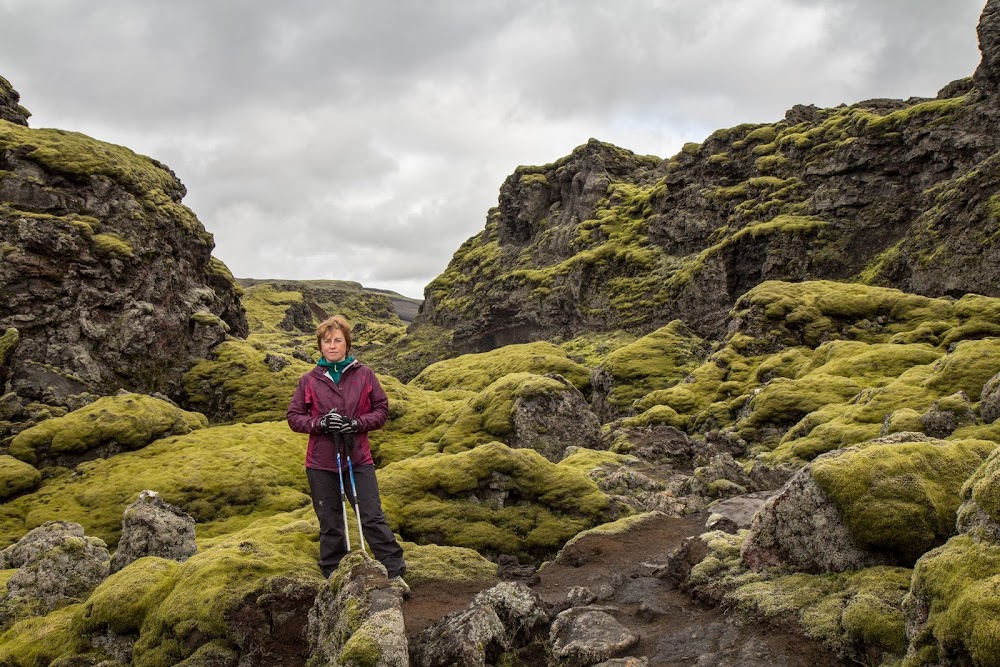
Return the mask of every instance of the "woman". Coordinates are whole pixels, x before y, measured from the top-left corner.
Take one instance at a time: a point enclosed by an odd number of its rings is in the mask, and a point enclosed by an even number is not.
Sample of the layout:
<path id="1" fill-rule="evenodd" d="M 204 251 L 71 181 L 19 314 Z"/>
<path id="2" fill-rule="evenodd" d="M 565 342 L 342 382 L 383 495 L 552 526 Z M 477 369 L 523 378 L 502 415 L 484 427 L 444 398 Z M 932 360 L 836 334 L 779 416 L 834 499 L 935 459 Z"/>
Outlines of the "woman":
<path id="1" fill-rule="evenodd" d="M 318 565 L 326 578 L 336 569 L 348 549 L 341 493 L 341 478 L 350 497 L 350 483 L 347 460 L 347 448 L 352 463 L 357 496 L 364 538 L 374 555 L 386 568 L 391 582 L 405 593 L 409 591 L 401 577 L 407 572 L 402 550 L 387 523 L 381 504 L 370 445 L 367 433 L 382 427 L 388 418 L 388 399 L 374 372 L 349 354 L 351 347 L 351 327 L 344 317 L 337 315 L 322 322 L 317 329 L 317 342 L 321 355 L 316 367 L 301 376 L 287 411 L 287 420 L 292 430 L 309 434 L 305 465 L 314 508 L 320 524 L 320 556 Z M 341 458 L 339 470 L 337 456 L 339 447 Z"/>

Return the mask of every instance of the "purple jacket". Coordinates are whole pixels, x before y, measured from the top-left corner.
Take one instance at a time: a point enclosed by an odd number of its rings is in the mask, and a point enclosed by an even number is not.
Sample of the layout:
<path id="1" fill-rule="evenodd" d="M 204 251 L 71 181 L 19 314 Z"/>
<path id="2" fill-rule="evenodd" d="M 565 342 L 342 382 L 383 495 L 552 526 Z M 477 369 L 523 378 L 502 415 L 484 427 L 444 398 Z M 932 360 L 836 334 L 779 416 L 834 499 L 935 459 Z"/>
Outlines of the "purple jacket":
<path id="1" fill-rule="evenodd" d="M 321 417 L 334 408 L 343 415 L 357 419 L 359 423 L 359 432 L 354 435 L 355 443 L 350 457 L 354 466 L 374 463 L 367 432 L 380 429 L 388 419 L 388 399 L 374 372 L 356 359 L 342 372 L 339 383 L 335 384 L 326 373 L 325 369 L 318 365 L 301 377 L 287 410 L 287 421 L 293 431 L 309 434 L 305 465 L 309 468 L 332 471 L 337 471 L 335 446 L 333 436 L 323 433 L 320 424 Z M 342 461 L 342 467 L 346 467 L 346 461 Z"/>

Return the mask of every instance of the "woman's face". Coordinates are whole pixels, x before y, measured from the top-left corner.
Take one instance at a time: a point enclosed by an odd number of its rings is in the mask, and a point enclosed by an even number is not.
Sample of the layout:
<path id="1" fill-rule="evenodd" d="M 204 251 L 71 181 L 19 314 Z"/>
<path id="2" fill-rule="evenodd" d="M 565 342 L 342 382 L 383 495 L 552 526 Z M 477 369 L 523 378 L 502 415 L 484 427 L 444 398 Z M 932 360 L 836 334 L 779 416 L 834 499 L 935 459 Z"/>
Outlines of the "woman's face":
<path id="1" fill-rule="evenodd" d="M 340 330 L 333 328 L 324 337 L 321 342 L 320 349 L 321 353 L 326 361 L 331 362 L 337 362 L 342 361 L 346 358 L 348 350 L 345 338 L 343 334 Z"/>

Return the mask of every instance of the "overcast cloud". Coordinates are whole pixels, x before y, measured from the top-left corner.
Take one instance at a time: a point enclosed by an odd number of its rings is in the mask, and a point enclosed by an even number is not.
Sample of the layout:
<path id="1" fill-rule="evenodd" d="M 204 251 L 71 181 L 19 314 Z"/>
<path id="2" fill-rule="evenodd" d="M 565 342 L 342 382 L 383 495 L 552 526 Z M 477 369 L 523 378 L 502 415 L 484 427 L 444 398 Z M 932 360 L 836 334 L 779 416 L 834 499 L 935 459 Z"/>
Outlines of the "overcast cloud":
<path id="1" fill-rule="evenodd" d="M 215 238 L 215 253 L 238 277 L 351 280 L 418 298 L 464 240 L 482 230 L 503 179 L 518 166 L 551 163 L 592 137 L 641 153 L 670 157 L 687 141 L 700 142 L 715 130 L 745 122 L 775 122 L 795 103 L 831 106 L 877 97 L 933 96 L 945 83 L 972 74 L 979 62 L 976 27 L 985 0 L 421 0 L 271 0 L 0 0 L 0 73 L 19 91 L 32 127 L 58 127 L 122 145 L 167 163 L 189 189 L 185 201 Z"/>

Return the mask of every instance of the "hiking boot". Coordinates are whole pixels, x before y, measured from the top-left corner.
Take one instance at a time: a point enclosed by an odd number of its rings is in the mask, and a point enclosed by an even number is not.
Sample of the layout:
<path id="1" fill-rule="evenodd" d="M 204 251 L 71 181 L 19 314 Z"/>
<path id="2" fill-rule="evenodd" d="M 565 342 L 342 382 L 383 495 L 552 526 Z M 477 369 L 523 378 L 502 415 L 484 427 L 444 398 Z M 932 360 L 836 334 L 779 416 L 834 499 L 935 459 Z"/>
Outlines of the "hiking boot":
<path id="1" fill-rule="evenodd" d="M 389 582 L 390 587 L 397 590 L 404 599 L 409 597 L 410 593 L 410 587 L 404 580 L 402 576 L 397 576 L 390 579 Z"/>

